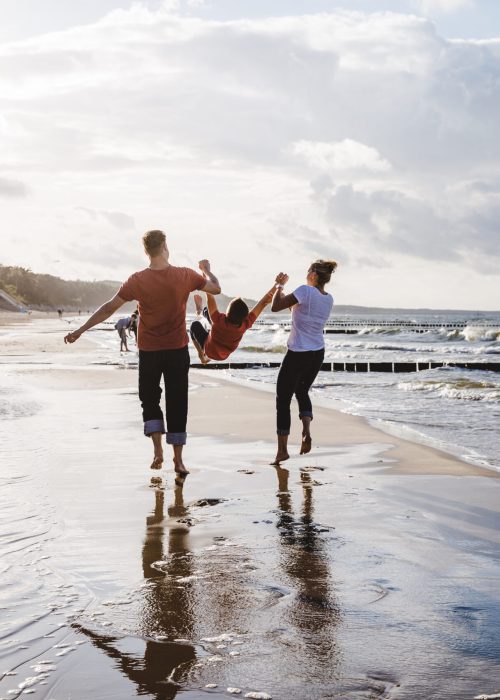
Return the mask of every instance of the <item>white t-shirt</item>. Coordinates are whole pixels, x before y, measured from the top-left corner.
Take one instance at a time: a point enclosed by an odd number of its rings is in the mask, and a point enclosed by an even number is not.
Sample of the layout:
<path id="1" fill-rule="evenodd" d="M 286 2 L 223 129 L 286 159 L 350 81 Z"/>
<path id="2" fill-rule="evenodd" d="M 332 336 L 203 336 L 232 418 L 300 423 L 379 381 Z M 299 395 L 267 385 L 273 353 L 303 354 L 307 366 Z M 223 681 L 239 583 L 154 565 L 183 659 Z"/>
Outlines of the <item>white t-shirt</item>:
<path id="1" fill-rule="evenodd" d="M 324 348 L 324 339 L 323 332 L 325 324 L 331 313 L 333 305 L 333 297 L 329 294 L 323 294 L 315 287 L 307 285 L 300 285 L 293 293 L 298 302 L 292 309 L 292 326 L 288 341 L 288 349 L 298 352 L 319 350 Z"/>

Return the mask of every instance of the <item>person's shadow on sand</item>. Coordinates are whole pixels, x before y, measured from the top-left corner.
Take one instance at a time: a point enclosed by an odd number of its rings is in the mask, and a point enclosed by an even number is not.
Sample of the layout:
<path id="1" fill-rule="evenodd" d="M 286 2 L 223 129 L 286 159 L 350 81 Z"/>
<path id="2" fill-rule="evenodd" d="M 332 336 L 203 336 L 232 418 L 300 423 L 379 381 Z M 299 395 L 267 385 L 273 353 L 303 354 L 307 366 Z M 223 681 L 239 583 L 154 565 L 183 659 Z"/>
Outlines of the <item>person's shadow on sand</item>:
<path id="1" fill-rule="evenodd" d="M 145 579 L 150 582 L 144 589 L 139 625 L 140 642 L 144 641 L 144 649 L 140 656 L 130 651 L 124 652 L 119 648 L 122 637 L 103 636 L 78 625 L 78 630 L 86 635 L 92 643 L 115 661 L 115 666 L 137 686 L 137 694 L 150 696 L 159 700 L 174 700 L 192 665 L 197 660 L 195 648 L 187 642 L 175 642 L 176 639 L 191 639 L 193 632 L 192 603 L 190 599 L 190 587 L 178 585 L 177 578 L 192 575 L 191 556 L 189 548 L 189 528 L 176 521 L 187 515 L 181 488 L 176 488 L 174 502 L 167 508 L 170 519 L 176 519 L 170 526 L 168 532 L 168 552 L 164 553 L 164 490 L 158 486 L 155 490 L 155 501 L 153 513 L 146 518 L 146 534 L 142 550 L 142 565 Z M 167 561 L 166 566 L 160 571 L 151 565 L 158 560 Z M 165 641 L 152 641 L 150 637 L 165 637 Z"/>

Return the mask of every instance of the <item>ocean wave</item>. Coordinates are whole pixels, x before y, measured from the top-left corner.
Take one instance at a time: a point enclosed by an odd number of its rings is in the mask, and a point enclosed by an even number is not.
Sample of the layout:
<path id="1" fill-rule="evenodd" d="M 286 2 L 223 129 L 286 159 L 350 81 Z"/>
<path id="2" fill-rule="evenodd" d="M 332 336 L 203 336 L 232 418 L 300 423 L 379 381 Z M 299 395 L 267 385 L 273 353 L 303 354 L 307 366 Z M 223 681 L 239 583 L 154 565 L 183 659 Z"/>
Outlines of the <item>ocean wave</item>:
<path id="1" fill-rule="evenodd" d="M 270 347 L 262 346 L 243 346 L 240 348 L 246 352 L 257 353 L 268 353 L 285 354 L 287 351 L 287 347 L 284 345 L 275 345 Z"/>
<path id="2" fill-rule="evenodd" d="M 500 402 L 500 386 L 491 382 L 468 379 L 463 378 L 454 380 L 444 381 L 437 380 L 415 381 L 404 381 L 397 384 L 398 388 L 407 392 L 421 392 L 442 397 L 442 398 L 493 403 Z"/>
<path id="3" fill-rule="evenodd" d="M 462 337 L 469 342 L 482 341 L 488 341 L 488 342 L 500 340 L 500 328 L 495 328 L 476 326 L 470 325 L 461 331 Z"/>
<path id="4" fill-rule="evenodd" d="M 477 342 L 494 342 L 500 340 L 500 327 L 493 327 L 468 325 L 464 328 L 450 329 L 445 327 L 428 329 L 422 332 L 417 332 L 421 339 L 440 341 L 466 341 L 470 343 Z M 358 336 L 376 335 L 393 336 L 400 336 L 404 338 L 415 337 L 416 331 L 406 326 L 394 327 L 367 326 L 358 331 Z"/>

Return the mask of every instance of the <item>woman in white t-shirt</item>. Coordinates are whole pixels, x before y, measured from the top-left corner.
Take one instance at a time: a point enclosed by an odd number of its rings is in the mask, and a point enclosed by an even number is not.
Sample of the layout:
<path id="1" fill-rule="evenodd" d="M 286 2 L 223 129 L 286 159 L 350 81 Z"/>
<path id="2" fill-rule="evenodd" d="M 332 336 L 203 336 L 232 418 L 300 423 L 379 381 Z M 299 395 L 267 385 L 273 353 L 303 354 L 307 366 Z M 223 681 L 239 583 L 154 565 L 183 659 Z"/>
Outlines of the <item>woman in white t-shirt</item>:
<path id="1" fill-rule="evenodd" d="M 283 288 L 288 280 L 288 275 L 281 273 L 276 278 L 276 288 L 271 308 L 274 313 L 292 307 L 292 325 L 288 343 L 288 351 L 282 363 L 278 377 L 276 398 L 278 449 L 276 458 L 273 464 L 277 465 L 289 458 L 287 446 L 291 422 L 290 404 L 294 393 L 297 399 L 299 407 L 299 416 L 303 425 L 300 455 L 307 453 L 311 450 L 310 424 L 313 418 L 312 406 L 309 395 L 309 391 L 322 365 L 324 357 L 324 326 L 331 313 L 333 305 L 333 298 L 324 288 L 338 265 L 334 260 L 318 260 L 311 264 L 307 274 L 307 284 L 299 286 L 292 294 L 284 295 Z"/>

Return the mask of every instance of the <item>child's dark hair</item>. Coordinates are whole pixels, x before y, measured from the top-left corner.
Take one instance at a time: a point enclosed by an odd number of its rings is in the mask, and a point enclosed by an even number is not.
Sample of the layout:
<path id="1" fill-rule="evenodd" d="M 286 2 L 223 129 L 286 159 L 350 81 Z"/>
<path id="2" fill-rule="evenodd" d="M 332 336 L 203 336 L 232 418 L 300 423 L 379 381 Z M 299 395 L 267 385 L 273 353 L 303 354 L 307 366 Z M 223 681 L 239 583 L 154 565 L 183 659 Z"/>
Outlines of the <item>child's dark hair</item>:
<path id="1" fill-rule="evenodd" d="M 242 322 L 246 319 L 249 313 L 249 309 L 247 305 L 242 298 L 234 298 L 230 303 L 228 309 L 227 315 L 227 319 L 232 325 L 240 326 Z"/>

